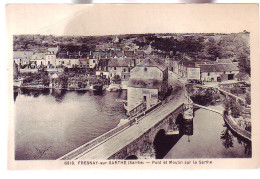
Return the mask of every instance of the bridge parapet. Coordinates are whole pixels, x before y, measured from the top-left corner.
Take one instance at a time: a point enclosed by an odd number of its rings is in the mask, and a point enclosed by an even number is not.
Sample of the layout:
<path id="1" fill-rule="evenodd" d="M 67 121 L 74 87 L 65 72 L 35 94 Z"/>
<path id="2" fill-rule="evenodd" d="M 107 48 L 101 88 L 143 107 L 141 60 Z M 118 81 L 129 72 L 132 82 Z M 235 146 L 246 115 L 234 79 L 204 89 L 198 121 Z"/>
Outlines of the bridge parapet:
<path id="1" fill-rule="evenodd" d="M 163 104 L 161 100 L 160 102 L 146 110 L 142 112 L 135 116 L 127 118 L 130 120 L 128 122 L 120 126 L 118 126 L 98 137 L 90 141 L 74 150 L 63 156 L 57 159 L 60 160 L 68 160 L 75 159 L 83 153 L 89 150 L 93 147 L 104 142 L 111 137 L 116 134 L 128 128 L 134 124 L 137 120 L 139 120 L 147 114 L 161 106 Z"/>

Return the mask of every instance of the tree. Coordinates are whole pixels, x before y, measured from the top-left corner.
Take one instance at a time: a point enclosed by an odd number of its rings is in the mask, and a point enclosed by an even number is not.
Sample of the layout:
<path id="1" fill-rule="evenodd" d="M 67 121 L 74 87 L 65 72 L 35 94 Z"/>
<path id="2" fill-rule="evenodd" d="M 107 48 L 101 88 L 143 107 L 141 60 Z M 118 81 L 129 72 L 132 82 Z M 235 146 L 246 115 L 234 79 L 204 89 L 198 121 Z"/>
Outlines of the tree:
<path id="1" fill-rule="evenodd" d="M 241 114 L 242 107 L 241 109 L 241 107 L 236 101 L 232 100 L 231 101 L 230 106 L 231 114 L 234 118 L 238 118 Z"/>
<path id="2" fill-rule="evenodd" d="M 63 74 L 58 77 L 58 81 L 62 88 L 66 88 L 67 86 L 68 77 L 65 75 Z"/>

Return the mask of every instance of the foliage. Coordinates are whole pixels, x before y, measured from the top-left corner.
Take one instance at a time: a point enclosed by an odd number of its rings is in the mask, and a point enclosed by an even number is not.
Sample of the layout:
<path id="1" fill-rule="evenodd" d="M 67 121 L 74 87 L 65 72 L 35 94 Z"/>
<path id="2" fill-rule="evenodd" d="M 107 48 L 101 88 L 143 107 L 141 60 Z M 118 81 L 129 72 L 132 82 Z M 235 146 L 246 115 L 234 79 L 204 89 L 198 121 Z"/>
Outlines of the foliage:
<path id="1" fill-rule="evenodd" d="M 240 117 L 242 108 L 241 107 L 237 102 L 233 102 L 235 103 L 231 103 L 230 109 L 231 111 L 231 115 L 235 118 L 236 118 Z"/>
<path id="2" fill-rule="evenodd" d="M 119 75 L 115 75 L 112 79 L 112 82 L 116 84 L 121 84 L 121 77 Z"/>
<path id="3" fill-rule="evenodd" d="M 64 74 L 60 75 L 58 78 L 58 82 L 61 86 L 62 88 L 66 88 L 67 86 L 68 76 Z"/>
<path id="4" fill-rule="evenodd" d="M 246 98 L 246 103 L 249 105 L 251 105 L 251 96 L 249 92 L 248 94 L 247 92 L 246 96 L 245 100 Z"/>

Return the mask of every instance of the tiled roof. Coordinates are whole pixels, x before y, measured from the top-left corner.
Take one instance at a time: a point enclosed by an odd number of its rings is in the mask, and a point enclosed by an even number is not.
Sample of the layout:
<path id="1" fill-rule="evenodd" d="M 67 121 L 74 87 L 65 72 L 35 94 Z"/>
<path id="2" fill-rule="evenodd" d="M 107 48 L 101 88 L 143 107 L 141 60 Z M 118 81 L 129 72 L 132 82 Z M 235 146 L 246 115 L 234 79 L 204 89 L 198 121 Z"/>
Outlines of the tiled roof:
<path id="1" fill-rule="evenodd" d="M 51 47 L 46 50 L 49 52 L 54 52 L 54 54 L 57 54 L 58 50 L 58 47 Z"/>
<path id="2" fill-rule="evenodd" d="M 232 60 L 228 59 L 217 59 L 216 63 L 217 62 L 219 64 L 223 64 L 232 63 Z"/>
<path id="3" fill-rule="evenodd" d="M 124 51 L 124 53 L 126 57 L 130 57 L 131 58 L 135 56 L 134 51 Z"/>
<path id="4" fill-rule="evenodd" d="M 64 52 L 63 53 L 59 53 L 57 54 L 57 58 L 66 59 L 79 59 L 80 58 L 79 53 L 75 52 L 76 53 L 70 53 L 68 54 Z"/>
<path id="5" fill-rule="evenodd" d="M 123 55 L 125 54 L 121 51 L 112 51 L 112 56 L 116 56 L 117 58 L 125 56 Z"/>
<path id="6" fill-rule="evenodd" d="M 186 67 L 196 67 L 196 66 L 195 62 L 188 60 L 182 59 L 184 60 L 179 61 L 179 65 L 180 64 Z"/>
<path id="7" fill-rule="evenodd" d="M 239 70 L 238 67 L 237 68 L 234 64 L 230 63 L 232 64 L 221 64 L 205 65 L 199 65 L 200 67 L 200 71 L 203 72 L 222 72 L 227 71 L 225 72 L 232 71 L 237 71 Z"/>
<path id="8" fill-rule="evenodd" d="M 203 64 L 206 65 L 218 64 L 214 61 L 210 61 L 206 60 L 204 61 L 200 61 L 194 62 L 198 65 L 202 64 L 203 66 Z"/>
<path id="9" fill-rule="evenodd" d="M 45 58 L 45 53 L 34 53 L 36 54 L 32 55 L 31 59 L 34 60 L 41 60 Z"/>
<path id="10" fill-rule="evenodd" d="M 28 58 L 26 59 L 31 59 L 32 55 L 33 57 L 33 52 L 31 51 L 13 51 L 13 58 L 16 59 L 23 59 Z"/>
<path id="11" fill-rule="evenodd" d="M 111 54 L 110 56 L 110 52 L 106 52 L 96 51 L 91 53 L 91 58 L 95 57 L 104 58 L 110 58 Z"/>
<path id="12" fill-rule="evenodd" d="M 137 66 L 146 67 L 158 67 L 160 70 L 165 71 L 167 68 L 167 66 L 161 62 L 158 61 L 157 63 L 155 60 L 151 59 L 147 59 L 149 58 L 142 60 L 141 62 L 137 64 Z"/>
<path id="13" fill-rule="evenodd" d="M 108 66 L 109 59 L 100 59 L 98 63 L 99 68 L 100 67 L 104 67 Z"/>
<path id="14" fill-rule="evenodd" d="M 130 60 L 126 59 L 110 59 L 108 63 L 108 66 L 113 67 L 125 67 L 129 66 L 130 62 Z"/>

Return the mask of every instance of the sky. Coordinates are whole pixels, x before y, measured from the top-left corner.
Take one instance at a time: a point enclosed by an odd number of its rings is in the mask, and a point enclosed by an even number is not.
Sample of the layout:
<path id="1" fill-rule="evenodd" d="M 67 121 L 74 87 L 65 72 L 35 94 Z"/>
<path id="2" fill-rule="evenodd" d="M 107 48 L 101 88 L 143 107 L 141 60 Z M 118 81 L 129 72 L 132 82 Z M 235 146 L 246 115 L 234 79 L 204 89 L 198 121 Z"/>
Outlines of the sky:
<path id="1" fill-rule="evenodd" d="M 176 5 L 164 4 L 148 4 L 144 5 L 138 4 L 122 5 L 71 5 L 67 4 L 59 5 L 52 5 L 8 5 L 6 9 L 8 32 L 12 34 L 18 34 L 73 35 L 108 35 L 121 34 L 144 33 L 161 33 L 212 32 L 221 32 L 225 33 L 240 32 L 247 30 L 250 19 L 255 8 L 250 5 L 245 6 L 239 5 L 186 5 L 180 4 Z"/>

